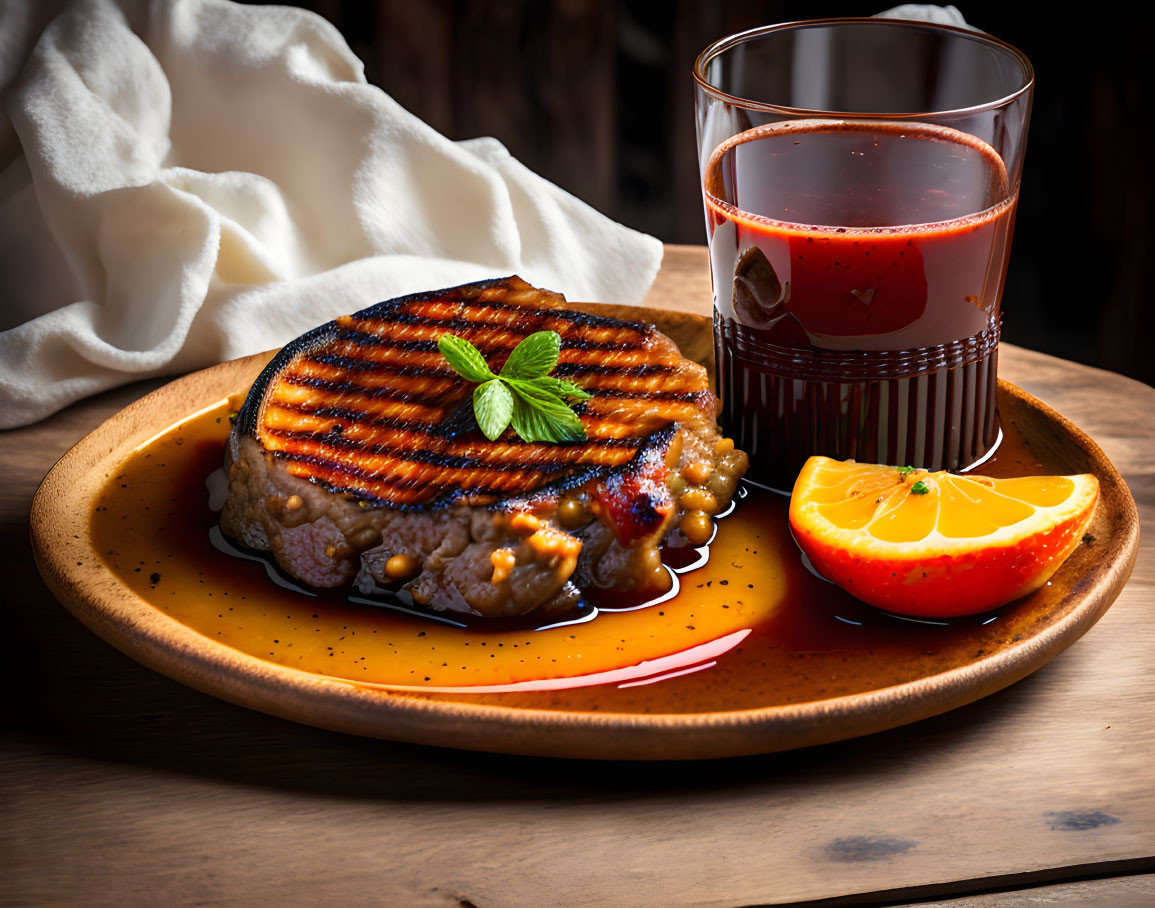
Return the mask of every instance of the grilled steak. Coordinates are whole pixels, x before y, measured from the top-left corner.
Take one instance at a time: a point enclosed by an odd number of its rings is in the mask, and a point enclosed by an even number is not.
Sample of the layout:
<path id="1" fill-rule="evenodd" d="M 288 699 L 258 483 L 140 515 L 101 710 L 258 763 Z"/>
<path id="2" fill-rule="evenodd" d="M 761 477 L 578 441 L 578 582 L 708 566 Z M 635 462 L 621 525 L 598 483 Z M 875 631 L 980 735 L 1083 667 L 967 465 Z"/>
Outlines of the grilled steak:
<path id="1" fill-rule="evenodd" d="M 585 589 L 606 588 L 654 594 L 669 587 L 669 574 L 661 565 L 660 546 L 704 543 L 713 529 L 709 516 L 726 507 L 748 462 L 716 429 L 717 403 L 702 367 L 683 359 L 672 342 L 653 327 L 565 310 L 564 299 L 512 277 L 386 301 L 313 329 L 281 350 L 256 380 L 236 418 L 226 455 L 230 489 L 221 524 L 225 533 L 247 547 L 271 551 L 282 570 L 314 587 L 352 586 L 363 592 L 396 591 L 427 607 L 495 616 L 572 609 Z M 510 430 L 493 443 L 478 430 L 471 406 L 472 385 L 454 371 L 437 350 L 441 334 L 457 334 L 475 345 L 496 372 L 520 340 L 540 330 L 556 330 L 563 341 L 555 375 L 576 382 L 593 396 L 575 408 L 587 432 L 586 442 L 559 445 L 524 442 Z"/>

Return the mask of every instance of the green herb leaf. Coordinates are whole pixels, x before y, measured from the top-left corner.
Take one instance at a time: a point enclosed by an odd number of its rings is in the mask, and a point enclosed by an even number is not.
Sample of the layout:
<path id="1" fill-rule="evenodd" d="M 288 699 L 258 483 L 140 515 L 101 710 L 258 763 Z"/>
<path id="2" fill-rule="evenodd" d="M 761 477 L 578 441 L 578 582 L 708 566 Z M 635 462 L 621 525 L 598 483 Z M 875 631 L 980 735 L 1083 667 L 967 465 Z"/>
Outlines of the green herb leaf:
<path id="1" fill-rule="evenodd" d="M 465 378 L 478 384 L 473 393 L 474 414 L 479 428 L 491 441 L 497 440 L 510 424 L 521 438 L 528 442 L 566 443 L 582 441 L 586 438 L 583 423 L 567 403 L 567 399 L 584 400 L 592 397 L 575 383 L 547 375 L 557 364 L 560 351 L 560 335 L 552 331 L 541 331 L 524 338 L 514 349 L 499 376 L 494 374 L 479 351 L 465 339 L 449 334 L 442 335 L 438 340 L 438 348 L 452 368 Z"/>
<path id="2" fill-rule="evenodd" d="M 503 377 L 503 381 L 516 392 L 520 392 L 522 396 L 546 403 L 559 403 L 565 405 L 561 399 L 562 395 L 556 392 L 543 377 L 531 379 L 511 379 Z"/>
<path id="3" fill-rule="evenodd" d="M 902 477 L 914 471 L 914 468 L 911 466 L 900 466 L 895 468 Z"/>
<path id="4" fill-rule="evenodd" d="M 473 394 L 473 404 L 476 421 L 483 434 L 491 441 L 496 441 L 510 424 L 514 409 L 514 397 L 506 385 L 501 379 L 493 379 L 475 387 Z"/>
<path id="5" fill-rule="evenodd" d="M 496 378 L 488 366 L 483 356 L 469 341 L 451 334 L 444 334 L 438 340 L 438 349 L 454 370 L 471 382 L 486 382 Z"/>
<path id="6" fill-rule="evenodd" d="M 531 380 L 533 384 L 543 389 L 548 390 L 556 396 L 566 398 L 570 398 L 578 400 L 586 400 L 592 398 L 590 394 L 573 382 L 556 378 L 552 376 L 541 376 Z"/>
<path id="7" fill-rule="evenodd" d="M 526 388 L 524 381 L 509 382 L 515 397 L 512 418 L 512 424 L 515 431 L 526 442 L 569 443 L 583 441 L 586 437 L 584 426 L 574 412 L 561 400 L 548 394 L 537 393 L 533 388 Z"/>
<path id="8" fill-rule="evenodd" d="M 927 494 L 930 490 L 929 486 L 924 482 L 920 480 L 911 486 L 911 493 L 919 495 Z"/>
<path id="9" fill-rule="evenodd" d="M 552 331 L 540 331 L 525 337 L 513 350 L 501 371 L 501 377 L 508 379 L 531 379 L 548 375 L 556 366 L 559 358 L 561 341 L 559 333 Z"/>
<path id="10" fill-rule="evenodd" d="M 580 420 L 565 401 L 552 390 L 548 377 L 539 377 L 531 380 L 515 379 L 504 379 L 518 398 L 532 410 L 521 412 L 515 405 L 513 424 L 516 432 L 527 441 L 550 441 L 554 443 L 581 441 L 586 437 L 584 427 Z"/>

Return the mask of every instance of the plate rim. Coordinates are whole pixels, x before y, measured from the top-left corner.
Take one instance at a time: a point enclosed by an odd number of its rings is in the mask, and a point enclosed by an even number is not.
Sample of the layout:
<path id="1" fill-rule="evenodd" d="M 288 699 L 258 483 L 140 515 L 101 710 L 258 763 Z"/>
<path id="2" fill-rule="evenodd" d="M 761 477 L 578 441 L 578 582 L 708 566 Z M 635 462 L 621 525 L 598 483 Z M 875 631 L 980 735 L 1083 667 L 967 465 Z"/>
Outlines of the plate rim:
<path id="1" fill-rule="evenodd" d="M 1070 612 L 1023 641 L 981 660 L 899 684 L 826 700 L 702 713 L 626 713 L 540 709 L 440 700 L 271 663 L 204 636 L 122 585 L 94 548 L 88 530 L 93 498 L 104 485 L 106 474 L 130 452 L 179 420 L 157 417 L 158 405 L 169 399 L 210 400 L 212 406 L 233 392 L 218 390 L 231 374 L 241 374 L 268 360 L 270 352 L 221 363 L 174 380 L 120 410 L 74 445 L 50 470 L 36 491 L 29 518 L 34 562 L 54 596 L 95 634 L 144 666 L 220 699 L 290 720 L 342 732 L 407 742 L 522 755 L 631 760 L 717 758 L 785 750 L 842 740 L 892 728 L 958 708 L 1017 682 L 1063 651 L 1101 618 L 1129 578 L 1138 554 L 1140 517 L 1124 479 L 1093 439 L 1055 410 L 1012 383 L 999 379 L 999 391 L 1040 412 L 1097 467 L 1103 501 L 1109 496 L 1119 507 L 1120 531 L 1110 538 L 1116 550 L 1105 573 L 1088 590 L 1068 592 L 1083 598 Z M 200 412 L 179 410 L 182 419 Z"/>

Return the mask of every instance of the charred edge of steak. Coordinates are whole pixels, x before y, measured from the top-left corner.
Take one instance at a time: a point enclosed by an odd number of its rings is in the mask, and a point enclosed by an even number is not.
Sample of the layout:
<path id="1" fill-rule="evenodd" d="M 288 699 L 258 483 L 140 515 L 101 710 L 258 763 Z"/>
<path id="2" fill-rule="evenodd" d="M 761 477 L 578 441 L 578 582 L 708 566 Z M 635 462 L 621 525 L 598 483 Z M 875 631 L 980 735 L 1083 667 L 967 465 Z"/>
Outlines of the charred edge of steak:
<path id="1" fill-rule="evenodd" d="M 651 433 L 642 440 L 632 458 L 625 463 L 615 467 L 591 465 L 580 466 L 528 492 L 502 496 L 485 487 L 461 488 L 448 488 L 430 500 L 417 504 L 401 504 L 384 501 L 362 490 L 337 486 L 315 477 L 308 477 L 307 481 L 331 493 L 356 502 L 364 509 L 385 508 L 402 512 L 418 512 L 428 510 L 441 510 L 462 502 L 475 506 L 484 506 L 496 511 L 508 510 L 515 503 L 532 503 L 552 498 L 585 485 L 594 480 L 627 474 L 641 465 L 650 461 L 652 452 L 664 451 L 678 427 L 671 423 Z M 431 455 L 423 461 L 433 464 L 448 463 L 451 455 Z M 543 472 L 564 468 L 567 464 L 541 463 Z M 266 452 L 269 456 L 281 462 L 294 459 L 288 455 Z M 253 433 L 243 433 L 251 437 Z"/>
<path id="2" fill-rule="evenodd" d="M 261 403 L 268 383 L 299 354 L 307 354 L 336 338 L 341 328 L 335 319 L 309 331 L 286 344 L 263 369 L 254 382 L 236 418 L 239 431 L 254 435 Z M 392 315 L 393 311 L 409 304 L 456 296 L 455 302 L 472 303 L 485 289 L 502 289 L 511 281 L 520 279 L 513 276 L 459 285 L 439 290 L 415 293 L 376 303 L 352 314 L 353 319 L 383 319 L 391 316 L 403 322 L 408 317 Z M 535 303 L 535 307 L 547 309 L 577 325 L 607 328 L 629 329 L 657 333 L 657 329 L 651 324 L 623 320 L 565 309 L 563 305 L 546 300 Z M 484 305 L 503 311 L 523 309 L 519 304 L 485 300 Z M 447 320 L 443 323 L 448 331 L 455 327 L 454 321 Z M 579 345 L 579 349 L 596 346 L 588 343 Z M 471 322 L 461 324 L 462 328 L 476 326 Z"/>
<path id="3" fill-rule="evenodd" d="M 646 437 L 632 458 L 625 464 L 611 468 L 593 466 L 581 467 L 527 494 L 516 496 L 516 501 L 531 504 L 554 498 L 588 484 L 593 480 L 634 472 L 642 466 L 662 457 L 678 428 L 672 423 L 657 430 Z M 494 510 L 502 511 L 511 509 L 511 500 L 488 501 L 487 506 Z M 468 497 L 466 494 L 454 497 Z"/>
<path id="4" fill-rule="evenodd" d="M 728 506 L 748 459 L 716 430 L 717 401 L 707 388 L 701 368 L 677 357 L 674 345 L 652 326 L 567 310 L 560 295 L 538 290 L 516 277 L 394 298 L 317 327 L 289 343 L 262 371 L 240 407 L 226 453 L 230 490 L 221 519 L 222 531 L 245 546 L 269 551 L 287 574 L 316 588 L 350 587 L 363 592 L 408 592 L 422 607 L 497 616 L 574 607 L 582 593 L 602 589 L 655 595 L 668 589 L 670 574 L 662 565 L 662 546 L 703 545 L 713 533 L 713 516 Z M 428 419 L 417 419 L 408 411 L 359 406 L 359 397 L 378 397 L 376 385 L 364 388 L 345 374 L 376 368 L 374 358 L 357 354 L 358 345 L 400 348 L 402 356 L 385 370 L 404 383 L 446 373 L 429 365 L 437 348 L 435 328 L 476 332 L 492 322 L 509 332 L 511 311 L 532 316 L 522 329 L 559 318 L 574 329 L 562 341 L 578 358 L 566 364 L 575 375 L 627 371 L 645 382 L 638 390 L 597 389 L 589 404 L 596 419 L 612 419 L 600 411 L 628 413 L 634 421 L 624 437 L 594 438 L 579 445 L 538 448 L 524 456 L 508 452 L 496 461 L 453 439 L 477 429 L 469 397 L 445 396 Z M 302 385 L 325 407 L 299 406 L 278 396 L 281 377 L 307 358 L 327 367 Z M 397 470 L 417 483 L 423 497 L 398 501 L 377 497 L 372 480 L 382 476 L 388 485 Z M 409 323 L 410 340 L 390 340 L 388 327 Z M 623 350 L 626 364 L 606 365 L 600 353 Z M 375 428 L 345 439 L 350 423 Z M 526 471 L 515 483 L 505 483 L 506 470 Z M 336 457 L 342 469 L 311 469 Z M 281 421 L 268 428 L 270 400 Z M 595 463 L 581 463 L 581 447 L 589 448 Z M 389 433 L 411 434 L 400 447 Z M 406 400 L 422 405 L 418 386 Z M 371 327 L 349 322 L 358 319 L 379 323 Z M 410 350 L 418 363 L 403 363 Z"/>
<path id="5" fill-rule="evenodd" d="M 666 441 L 638 454 L 629 471 L 587 483 L 553 497 L 507 502 L 499 507 L 471 507 L 460 501 L 452 508 L 405 513 L 396 509 L 364 509 L 343 496 L 335 496 L 302 477 L 291 475 L 251 437 L 233 432 L 227 453 L 230 493 L 220 520 L 224 534 L 246 547 L 271 552 L 279 566 L 295 579 L 315 588 L 350 588 L 365 594 L 408 592 L 421 607 L 494 617 L 517 615 L 532 611 L 550 615 L 575 608 L 583 595 L 603 588 L 644 598 L 667 590 L 670 576 L 662 564 L 662 546 L 702 545 L 713 532 L 711 515 L 727 507 L 747 464 L 746 457 L 704 422 L 660 433 Z M 400 574 L 391 571 L 395 555 L 405 562 Z"/>
<path id="6" fill-rule="evenodd" d="M 486 289 L 507 290 L 512 281 L 519 289 L 534 290 L 516 275 L 406 295 L 377 303 L 352 314 L 353 319 L 391 319 L 399 323 L 420 321 L 423 316 L 400 314 L 396 311 L 410 304 L 440 300 L 468 305 L 480 305 L 500 311 L 524 310 L 524 305 L 498 300 L 477 300 Z M 262 404 L 270 382 L 299 356 L 306 356 L 343 336 L 346 332 L 336 319 L 314 328 L 285 345 L 263 369 L 251 387 L 236 417 L 236 430 L 255 438 Z M 357 501 L 365 508 L 388 508 L 403 511 L 446 508 L 461 500 L 475 500 L 479 503 L 500 505 L 499 497 L 482 487 L 467 489 L 451 488 L 432 499 L 418 504 L 408 504 L 385 501 L 363 490 L 336 486 L 317 477 L 309 477 L 309 481 L 331 492 Z M 522 500 L 537 500 L 574 489 L 592 480 L 630 469 L 630 464 L 655 447 L 667 444 L 676 427 L 671 424 L 654 432 L 640 443 L 634 459 L 615 468 L 594 465 L 581 467 L 526 494 L 516 496 Z M 563 296 L 543 293 L 543 297 L 535 302 L 533 308 L 544 309 L 578 326 L 636 331 L 648 336 L 661 334 L 653 325 L 600 316 L 567 309 L 559 301 Z M 434 437 L 452 439 L 477 429 L 470 396 L 466 397 L 452 417 L 437 425 L 422 425 L 423 431 Z M 449 455 L 432 455 L 418 460 L 436 465 L 450 465 Z M 476 323 L 438 320 L 447 329 L 476 327 Z M 542 462 L 539 466 L 543 474 L 563 469 L 567 464 Z M 595 349 L 603 346 L 593 342 L 580 341 L 569 345 L 575 350 Z M 690 393 L 692 399 L 712 397 L 709 390 Z M 436 343 L 412 342 L 415 347 L 436 349 Z M 585 405 L 581 403 L 574 407 L 579 416 Z M 614 396 L 614 392 L 602 391 L 599 395 Z M 379 339 L 374 336 L 365 342 L 378 343 Z M 666 397 L 661 391 L 655 397 Z"/>

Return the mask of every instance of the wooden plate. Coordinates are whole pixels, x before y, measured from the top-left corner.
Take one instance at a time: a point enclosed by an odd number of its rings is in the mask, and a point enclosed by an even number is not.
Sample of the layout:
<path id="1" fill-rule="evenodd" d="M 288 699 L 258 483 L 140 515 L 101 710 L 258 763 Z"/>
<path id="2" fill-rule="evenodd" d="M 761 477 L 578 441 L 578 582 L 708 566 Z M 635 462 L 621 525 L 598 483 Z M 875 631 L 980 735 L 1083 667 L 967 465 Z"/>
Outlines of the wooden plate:
<path id="1" fill-rule="evenodd" d="M 1067 420 L 1015 386 L 1000 382 L 999 403 L 1005 431 L 1019 442 L 1001 454 L 1003 472 L 1095 473 L 1101 481 L 1102 496 L 1085 544 L 1061 567 L 1049 586 L 992 618 L 977 620 L 928 647 L 921 637 L 905 664 L 878 642 L 881 634 L 901 638 L 910 632 L 879 617 L 874 636 L 824 649 L 821 637 L 788 636 L 775 642 L 777 658 L 792 668 L 781 683 L 750 656 L 718 655 L 717 668 L 643 688 L 610 684 L 582 688 L 581 694 L 428 694 L 360 683 L 353 675 L 295 668 L 255 640 L 217 641 L 204 626 L 178 619 L 166 605 L 165 590 L 112 567 L 109 552 L 99 551 L 91 529 L 104 488 L 133 452 L 167 430 L 247 388 L 269 355 L 229 362 L 176 380 L 118 413 L 69 451 L 46 477 L 35 498 L 30 519 L 37 566 L 55 595 L 90 629 L 133 658 L 159 672 L 223 699 L 296 721 L 360 735 L 505 753 L 612 759 L 674 759 L 734 756 L 814 745 L 880 731 L 953 709 L 1008 686 L 1046 663 L 1084 633 L 1103 615 L 1130 575 L 1138 550 L 1138 513 L 1125 483 L 1097 445 Z M 708 363 L 711 343 L 708 320 L 692 315 L 644 309 L 580 305 L 588 311 L 651 321 L 673 338 L 689 357 Z M 212 584 L 217 552 L 176 555 L 204 562 L 185 566 Z M 872 611 L 846 603 L 834 617 L 847 624 L 870 623 Z M 893 676 L 879 666 L 906 665 Z M 695 593 L 684 584 L 683 596 L 692 604 Z"/>

